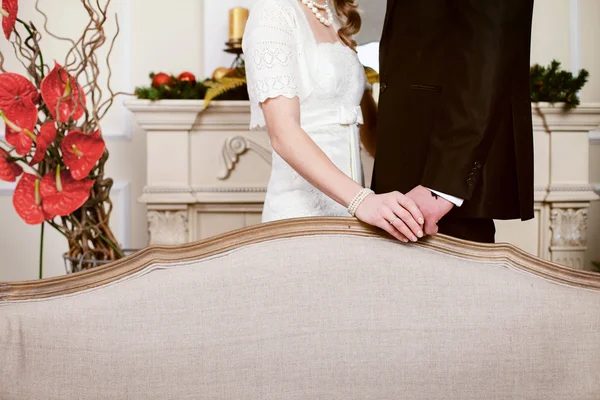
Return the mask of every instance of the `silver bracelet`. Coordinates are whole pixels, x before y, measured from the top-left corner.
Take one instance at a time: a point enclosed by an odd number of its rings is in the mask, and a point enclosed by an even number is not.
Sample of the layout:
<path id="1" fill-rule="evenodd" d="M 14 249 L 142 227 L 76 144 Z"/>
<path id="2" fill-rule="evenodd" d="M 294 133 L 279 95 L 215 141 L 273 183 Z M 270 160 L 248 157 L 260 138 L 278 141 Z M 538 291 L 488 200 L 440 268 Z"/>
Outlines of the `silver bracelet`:
<path id="1" fill-rule="evenodd" d="M 348 207 L 348 211 L 351 216 L 354 217 L 356 213 L 357 210 L 362 203 L 369 195 L 374 194 L 372 190 L 367 188 L 363 188 L 353 199 Z"/>

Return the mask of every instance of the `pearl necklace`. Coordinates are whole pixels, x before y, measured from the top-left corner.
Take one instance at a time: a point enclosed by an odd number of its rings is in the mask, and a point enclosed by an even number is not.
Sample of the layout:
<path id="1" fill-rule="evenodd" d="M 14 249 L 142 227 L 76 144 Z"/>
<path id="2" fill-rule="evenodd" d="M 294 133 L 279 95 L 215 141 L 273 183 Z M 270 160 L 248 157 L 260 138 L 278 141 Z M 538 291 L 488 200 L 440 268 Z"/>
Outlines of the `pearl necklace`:
<path id="1" fill-rule="evenodd" d="M 313 0 L 302 0 L 302 3 L 306 5 L 314 14 L 318 20 L 326 26 L 330 27 L 333 23 L 333 14 L 330 8 L 328 0 L 325 0 L 325 4 L 320 4 Z M 325 17 L 320 10 L 325 11 L 326 15 Z"/>

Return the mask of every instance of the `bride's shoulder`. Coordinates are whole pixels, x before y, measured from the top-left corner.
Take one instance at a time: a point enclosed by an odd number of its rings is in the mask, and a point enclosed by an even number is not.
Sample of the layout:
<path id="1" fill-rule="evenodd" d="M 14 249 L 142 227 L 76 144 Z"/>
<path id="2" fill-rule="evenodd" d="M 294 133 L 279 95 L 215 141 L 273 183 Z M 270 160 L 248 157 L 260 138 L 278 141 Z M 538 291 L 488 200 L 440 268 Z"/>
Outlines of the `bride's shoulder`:
<path id="1" fill-rule="evenodd" d="M 249 24 L 252 20 L 277 19 L 284 19 L 292 22 L 296 19 L 294 4 L 298 0 L 258 0 L 252 8 L 250 14 Z"/>
<path id="2" fill-rule="evenodd" d="M 252 9 L 254 9 L 266 6 L 273 6 L 288 7 L 288 8 L 293 6 L 298 0 L 257 0 L 254 5 Z"/>

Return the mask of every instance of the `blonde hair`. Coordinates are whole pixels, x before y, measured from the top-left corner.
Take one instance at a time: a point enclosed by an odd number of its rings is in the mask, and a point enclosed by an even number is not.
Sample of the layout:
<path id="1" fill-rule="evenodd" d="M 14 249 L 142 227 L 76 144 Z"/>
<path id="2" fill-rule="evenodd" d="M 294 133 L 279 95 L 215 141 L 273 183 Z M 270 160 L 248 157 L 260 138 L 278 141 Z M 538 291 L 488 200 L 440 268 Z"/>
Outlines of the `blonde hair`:
<path id="1" fill-rule="evenodd" d="M 358 10 L 358 6 L 355 2 L 355 0 L 332 0 L 337 14 L 341 21 L 341 27 L 338 31 L 338 36 L 343 43 L 354 50 L 356 50 L 357 43 L 353 38 L 360 30 L 362 21 L 361 16 Z"/>

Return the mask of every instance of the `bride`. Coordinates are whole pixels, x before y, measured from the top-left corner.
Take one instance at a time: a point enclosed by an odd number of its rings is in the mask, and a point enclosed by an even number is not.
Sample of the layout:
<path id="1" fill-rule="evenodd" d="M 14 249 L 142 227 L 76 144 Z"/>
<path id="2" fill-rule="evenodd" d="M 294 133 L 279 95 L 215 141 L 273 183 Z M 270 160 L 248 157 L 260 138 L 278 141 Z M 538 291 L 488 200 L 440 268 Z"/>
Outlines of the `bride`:
<path id="1" fill-rule="evenodd" d="M 353 0 L 257 0 L 247 23 L 243 40 L 249 96 L 251 103 L 251 128 L 266 128 L 273 148 L 272 170 L 263 211 L 263 222 L 296 217 L 352 215 L 365 222 L 383 229 L 403 242 L 414 241 L 423 236 L 423 216 L 413 201 L 402 194 L 395 192 L 377 195 L 363 186 L 363 177 L 360 159 L 360 136 L 367 150 L 374 152 L 376 106 L 367 83 L 364 68 L 359 61 L 356 52 L 356 43 L 351 37 L 359 31 L 361 19 Z"/>

